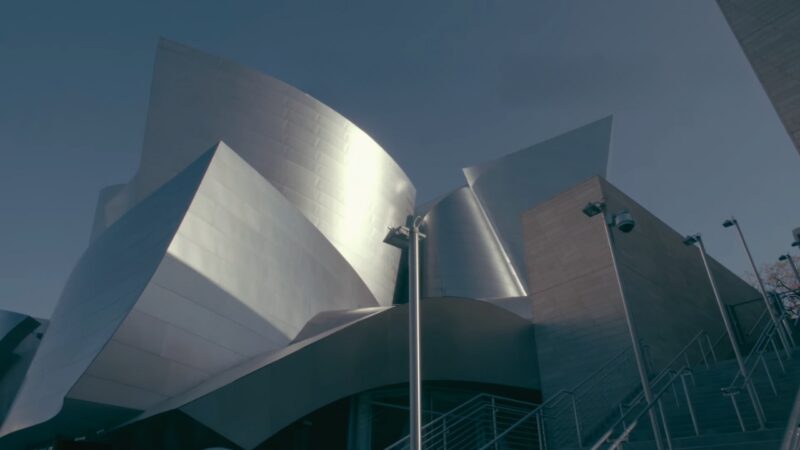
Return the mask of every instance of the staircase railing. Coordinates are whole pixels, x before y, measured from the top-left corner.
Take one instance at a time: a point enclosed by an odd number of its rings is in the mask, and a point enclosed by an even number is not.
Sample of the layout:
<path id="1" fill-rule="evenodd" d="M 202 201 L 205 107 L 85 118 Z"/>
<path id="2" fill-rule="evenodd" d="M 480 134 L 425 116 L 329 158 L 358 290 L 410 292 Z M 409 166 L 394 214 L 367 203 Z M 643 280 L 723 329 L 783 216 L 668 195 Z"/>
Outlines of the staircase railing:
<path id="1" fill-rule="evenodd" d="M 627 413 L 621 417 L 591 446 L 591 450 L 617 450 L 621 445 L 629 440 L 631 434 L 642 421 L 647 422 L 646 416 L 654 408 L 658 409 L 657 415 L 661 421 L 660 427 L 663 431 L 666 438 L 668 448 L 673 449 L 667 420 L 663 408 L 662 398 L 671 388 L 673 389 L 678 380 L 681 380 L 684 390 L 688 397 L 688 390 L 686 389 L 685 376 L 691 373 L 688 367 L 684 367 L 679 371 L 667 370 L 664 374 L 669 376 L 655 392 L 652 402 L 644 404 L 643 396 L 638 397 L 637 403 L 640 407 L 629 409 Z M 687 396 L 687 405 L 691 408 L 691 402 Z"/>
<path id="2" fill-rule="evenodd" d="M 623 435 L 622 443 L 641 420 L 642 415 L 654 407 L 658 408 L 661 422 L 660 426 L 671 449 L 671 438 L 660 401 L 664 392 L 671 390 L 677 404 L 684 403 L 689 413 L 695 435 L 700 435 L 692 399 L 688 388 L 687 379 L 694 383 L 692 365 L 702 364 L 707 368 L 718 360 L 714 348 L 722 338 L 713 342 L 706 332 L 700 330 L 650 381 L 653 391 L 659 393 L 651 406 L 647 404 L 634 375 L 633 359 L 629 348 L 620 352 L 570 390 L 559 391 L 539 406 L 516 401 L 486 394 L 480 394 L 422 426 L 423 449 L 473 448 L 480 449 L 537 447 L 542 450 L 572 446 L 581 447 L 600 436 L 595 445 L 613 444 Z M 609 393 L 617 380 L 608 379 L 625 373 L 625 364 L 631 364 L 628 384 L 616 382 L 616 398 L 612 399 Z M 408 435 L 385 449 L 396 450 L 408 448 Z M 502 402 L 518 402 L 508 406 Z M 610 428 L 602 424 L 612 422 Z M 614 418 L 615 410 L 620 415 Z"/>
<path id="3" fill-rule="evenodd" d="M 422 426 L 422 443 L 425 450 L 472 448 L 529 448 L 538 446 L 541 450 L 547 449 L 549 443 L 555 446 L 583 445 L 583 425 L 596 419 L 597 415 L 592 397 L 597 394 L 608 395 L 606 389 L 596 389 L 597 385 L 610 383 L 609 378 L 624 373 L 624 364 L 632 364 L 631 352 L 627 349 L 617 354 L 571 389 L 559 391 L 539 406 L 486 394 L 480 394 Z M 409 448 L 408 435 L 388 446 L 385 450 L 396 450 Z M 580 400 L 587 407 L 579 411 L 577 404 Z M 517 402 L 512 409 L 502 402 Z"/>
<path id="4" fill-rule="evenodd" d="M 781 450 L 800 450 L 800 388 L 798 388 L 795 398 L 793 407 L 787 425 L 782 442 Z"/>
<path id="5" fill-rule="evenodd" d="M 692 374 L 690 368 L 692 364 L 691 357 L 695 350 L 699 360 L 709 367 L 712 355 L 716 363 L 716 358 L 710 338 L 703 330 L 694 336 L 667 364 L 661 372 L 651 379 L 651 385 L 658 394 L 654 400 L 653 405 L 657 405 L 662 418 L 662 424 L 668 443 L 671 448 L 668 426 L 664 418 L 663 409 L 660 400 L 664 392 L 671 388 L 678 404 L 678 391 L 675 387 L 679 380 L 683 394 L 693 425 L 695 434 L 700 435 L 693 404 L 686 381 Z M 631 400 L 617 402 L 617 408 L 609 409 L 616 402 L 607 402 L 604 406 L 604 417 L 608 418 L 612 411 L 618 410 L 620 415 L 609 428 L 602 433 L 593 448 L 599 448 L 611 438 L 616 431 L 621 431 L 622 440 L 611 447 L 616 448 L 631 432 L 644 414 L 653 406 L 645 404 L 645 398 L 639 387 Z M 546 412 L 547 404 L 543 404 L 535 410 L 523 417 L 516 423 L 500 434 L 492 441 L 486 444 L 483 449 L 495 447 L 502 448 L 517 431 L 523 427 L 539 429 L 539 449 L 546 450 L 551 440 L 549 439 L 550 429 L 546 423 L 548 416 Z M 585 406 L 572 395 L 572 409 L 575 417 L 576 445 L 582 448 L 586 436 L 581 428 L 579 406 Z M 563 442 L 557 442 L 561 447 L 565 446 Z"/>
<path id="6" fill-rule="evenodd" d="M 497 435 L 489 442 L 478 448 L 482 450 L 493 448 L 520 448 L 515 445 L 526 432 L 531 429 L 537 430 L 538 446 L 539 450 L 545 450 L 549 447 L 556 448 L 571 446 L 583 447 L 588 426 L 594 426 L 597 420 L 603 419 L 607 414 L 607 405 L 614 402 L 598 403 L 592 396 L 598 394 L 608 396 L 608 389 L 596 388 L 600 383 L 607 384 L 610 376 L 624 374 L 625 370 L 620 370 L 626 364 L 632 364 L 632 357 L 630 350 L 626 349 L 616 355 L 570 390 L 561 390 L 544 403 L 521 418 Z M 624 387 L 620 392 L 629 392 L 628 387 Z"/>
<path id="7" fill-rule="evenodd" d="M 759 395 L 752 382 L 754 374 L 759 370 L 759 364 L 764 371 L 773 393 L 777 396 L 777 390 L 770 370 L 764 355 L 769 351 L 772 350 L 781 369 L 785 373 L 786 369 L 779 350 L 775 340 L 776 335 L 782 331 L 771 321 L 766 324 L 753 347 L 743 362 L 748 376 L 744 376 L 741 367 L 736 373 L 734 377 L 727 387 L 722 388 L 722 393 L 731 399 L 732 405 L 742 431 L 747 431 L 737 400 L 738 395 L 742 392 L 748 392 L 760 429 L 765 428 L 765 418 Z M 787 314 L 784 310 L 776 320 L 783 327 Z M 791 354 L 789 349 L 785 349 L 788 358 Z"/>
<path id="8" fill-rule="evenodd" d="M 601 449 L 605 444 L 609 444 L 609 449 L 616 449 L 623 442 L 627 440 L 630 434 L 642 420 L 643 416 L 653 408 L 658 408 L 657 414 L 660 418 L 659 430 L 663 432 L 668 448 L 672 448 L 670 432 L 661 400 L 664 393 L 671 389 L 676 404 L 680 404 L 679 395 L 676 385 L 680 382 L 680 386 L 696 437 L 700 434 L 695 410 L 686 379 L 691 378 L 694 384 L 691 355 L 696 349 L 700 359 L 706 368 L 710 367 L 709 356 L 713 355 L 713 361 L 716 362 L 716 356 L 713 352 L 713 345 L 706 331 L 700 331 L 680 350 L 673 357 L 656 376 L 651 379 L 650 384 L 652 389 L 656 394 L 651 403 L 647 404 L 641 389 L 634 398 L 629 401 L 619 405 L 620 417 L 600 436 L 591 449 Z M 708 351 L 704 345 L 708 345 Z"/>
<path id="9" fill-rule="evenodd" d="M 424 425 L 421 431 L 422 442 L 425 449 L 444 449 L 477 448 L 489 441 L 500 432 L 504 430 L 521 417 L 537 406 L 533 403 L 487 394 L 479 394 L 474 397 Z M 404 449 L 409 447 L 408 435 L 385 448 L 388 449 Z M 530 435 L 525 438 L 532 443 L 536 442 L 536 430 L 528 430 Z"/>

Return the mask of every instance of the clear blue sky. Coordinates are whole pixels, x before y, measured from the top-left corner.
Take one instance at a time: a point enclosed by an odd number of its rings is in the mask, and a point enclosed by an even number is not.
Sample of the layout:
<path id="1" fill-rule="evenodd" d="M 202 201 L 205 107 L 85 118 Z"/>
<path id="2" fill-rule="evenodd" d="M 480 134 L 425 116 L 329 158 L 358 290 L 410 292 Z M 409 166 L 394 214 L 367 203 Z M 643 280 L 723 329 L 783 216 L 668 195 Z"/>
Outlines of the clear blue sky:
<path id="1" fill-rule="evenodd" d="M 476 1 L 400 2 L 360 1 L 203 1 L 171 2 L 138 0 L 134 2 L 76 1 L 4 2 L 0 14 L 0 307 L 48 316 L 75 261 L 87 244 L 98 189 L 130 179 L 138 163 L 156 42 L 159 35 L 238 61 L 284 80 L 317 97 L 358 124 L 384 146 L 413 179 L 422 202 L 462 184 L 460 168 L 508 153 L 611 113 L 615 115 L 610 180 L 681 232 L 703 232 L 711 254 L 740 274 L 747 269 L 734 235 L 718 225 L 731 212 L 739 217 L 760 263 L 771 261 L 789 246 L 791 228 L 800 224 L 796 185 L 800 159 L 713 0 L 661 2 L 622 1 L 502 2 Z"/>

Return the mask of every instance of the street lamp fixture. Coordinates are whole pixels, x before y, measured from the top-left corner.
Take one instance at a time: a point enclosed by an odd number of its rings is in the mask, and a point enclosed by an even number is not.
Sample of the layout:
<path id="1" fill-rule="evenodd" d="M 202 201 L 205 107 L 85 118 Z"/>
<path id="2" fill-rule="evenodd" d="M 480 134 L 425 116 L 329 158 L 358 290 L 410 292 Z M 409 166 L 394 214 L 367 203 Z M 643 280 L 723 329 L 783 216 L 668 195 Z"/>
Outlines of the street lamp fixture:
<path id="1" fill-rule="evenodd" d="M 390 227 L 388 232 L 383 242 L 400 249 L 408 249 L 409 289 L 409 413 L 410 424 L 409 445 L 411 450 L 421 450 L 421 356 L 420 333 L 420 316 L 419 299 L 420 295 L 419 272 L 419 241 L 425 238 L 425 234 L 420 233 L 421 217 L 408 215 L 406 226 Z"/>
<path id="2" fill-rule="evenodd" d="M 683 243 L 684 245 L 689 246 L 690 246 L 700 241 L 700 236 L 701 235 L 698 234 L 694 235 L 688 235 L 684 238 Z"/>
<path id="3" fill-rule="evenodd" d="M 604 203 L 600 202 L 590 202 L 581 210 L 587 217 L 592 217 L 603 212 L 604 207 Z"/>
<path id="4" fill-rule="evenodd" d="M 407 249 L 409 244 L 410 232 L 409 228 L 405 226 L 399 226 L 397 227 L 390 227 L 388 232 L 383 242 L 397 248 L 401 249 Z"/>

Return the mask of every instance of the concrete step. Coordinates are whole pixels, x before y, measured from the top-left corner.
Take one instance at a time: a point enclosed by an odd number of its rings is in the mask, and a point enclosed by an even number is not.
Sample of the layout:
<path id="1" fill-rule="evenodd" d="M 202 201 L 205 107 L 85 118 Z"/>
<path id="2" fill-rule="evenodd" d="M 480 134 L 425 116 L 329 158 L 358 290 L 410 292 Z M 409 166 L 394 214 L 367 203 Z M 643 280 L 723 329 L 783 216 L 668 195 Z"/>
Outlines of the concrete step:
<path id="1" fill-rule="evenodd" d="M 698 437 L 672 438 L 673 448 L 677 448 L 691 450 L 695 449 L 716 450 L 775 450 L 780 446 L 783 429 L 767 429 L 769 430 L 708 435 Z M 645 441 L 632 441 L 624 444 L 622 448 L 626 450 L 648 450 L 656 448 L 655 442 L 651 440 Z"/>

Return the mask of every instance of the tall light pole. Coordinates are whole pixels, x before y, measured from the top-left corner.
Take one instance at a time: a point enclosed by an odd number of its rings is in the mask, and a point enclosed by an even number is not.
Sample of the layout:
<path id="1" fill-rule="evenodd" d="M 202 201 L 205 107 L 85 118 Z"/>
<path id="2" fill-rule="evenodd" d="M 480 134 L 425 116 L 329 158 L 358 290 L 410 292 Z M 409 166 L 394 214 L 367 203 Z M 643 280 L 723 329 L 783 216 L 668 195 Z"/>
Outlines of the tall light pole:
<path id="1" fill-rule="evenodd" d="M 728 315 L 724 304 L 721 298 L 713 275 L 711 271 L 707 260 L 706 251 L 700 234 L 694 234 L 686 237 L 683 242 L 686 246 L 697 244 L 706 273 L 722 318 L 725 330 L 730 342 L 742 376 L 744 380 L 747 380 L 746 389 L 754 409 L 760 428 L 763 429 L 765 425 L 765 418 L 757 394 L 754 389 L 745 364 Z"/>
<path id="2" fill-rule="evenodd" d="M 631 315 L 625 292 L 618 268 L 614 243 L 613 231 L 615 227 L 624 233 L 629 233 L 635 226 L 635 221 L 629 212 L 623 209 L 614 214 L 608 212 L 604 201 L 588 203 L 582 211 L 586 216 L 591 217 L 603 213 L 605 234 L 610 251 L 612 266 L 620 294 L 624 315 L 628 329 L 638 373 L 645 399 L 648 405 L 652 404 L 653 397 L 646 367 L 643 358 L 638 333 Z M 654 437 L 658 450 L 663 450 L 663 445 L 659 429 L 658 418 L 655 408 L 650 407 L 649 416 Z"/>
<path id="3" fill-rule="evenodd" d="M 421 421 L 421 357 L 420 334 L 420 311 L 419 298 L 420 294 L 419 273 L 419 241 L 426 237 L 419 229 L 422 219 L 421 217 L 408 215 L 407 220 L 407 225 L 391 228 L 384 239 L 385 243 L 401 249 L 408 249 L 409 307 L 409 423 L 410 432 L 409 437 L 410 450 L 422 450 Z"/>
<path id="4" fill-rule="evenodd" d="M 768 296 L 764 283 L 756 266 L 737 220 L 733 218 L 724 221 L 722 225 L 726 228 L 733 226 L 737 229 L 738 235 L 746 253 L 758 283 L 759 289 L 765 304 L 766 309 L 776 329 L 781 342 L 786 352 L 789 353 L 791 348 L 787 339 L 784 333 L 785 329 L 778 322 L 773 305 Z"/>

